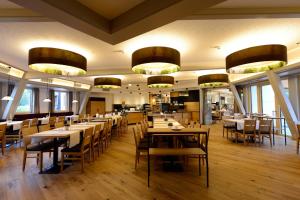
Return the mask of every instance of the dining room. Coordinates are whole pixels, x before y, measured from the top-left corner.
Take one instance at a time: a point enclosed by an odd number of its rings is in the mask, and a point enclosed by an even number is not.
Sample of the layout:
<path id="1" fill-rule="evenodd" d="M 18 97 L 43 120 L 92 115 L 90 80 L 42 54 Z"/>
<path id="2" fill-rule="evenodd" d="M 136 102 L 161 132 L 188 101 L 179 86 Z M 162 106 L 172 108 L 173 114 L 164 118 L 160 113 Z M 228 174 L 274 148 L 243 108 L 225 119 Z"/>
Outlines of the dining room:
<path id="1" fill-rule="evenodd" d="M 179 199 L 279 199 L 299 200 L 300 176 L 300 50 L 299 46 L 300 2 L 296 0 L 275 1 L 241 0 L 112 0 L 76 0 L 72 1 L 40 0 L 0 0 L 0 200 L 105 199 Z"/>

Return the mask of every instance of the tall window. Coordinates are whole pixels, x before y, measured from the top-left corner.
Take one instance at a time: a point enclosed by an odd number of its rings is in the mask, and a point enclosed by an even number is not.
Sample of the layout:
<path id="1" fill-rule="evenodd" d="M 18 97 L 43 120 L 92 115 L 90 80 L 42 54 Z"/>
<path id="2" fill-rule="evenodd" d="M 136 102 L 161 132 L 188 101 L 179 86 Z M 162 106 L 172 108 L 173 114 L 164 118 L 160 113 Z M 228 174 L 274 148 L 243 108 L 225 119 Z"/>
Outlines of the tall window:
<path id="1" fill-rule="evenodd" d="M 257 96 L 257 87 L 255 84 L 253 87 L 252 85 L 250 89 L 251 91 L 251 112 L 254 113 L 258 113 L 258 103 L 257 99 L 258 101 Z"/>
<path id="2" fill-rule="evenodd" d="M 33 113 L 34 111 L 34 94 L 33 89 L 30 88 L 26 88 L 23 93 L 21 99 L 17 108 L 16 112 L 21 113 Z"/>
<path id="3" fill-rule="evenodd" d="M 55 91 L 54 94 L 55 102 L 55 106 L 54 104 L 55 111 L 67 111 L 68 109 L 68 97 L 67 92 L 57 91 Z"/>
<path id="4" fill-rule="evenodd" d="M 275 109 L 275 98 L 273 90 L 271 86 L 272 85 L 263 85 L 262 88 L 262 107 L 263 113 L 271 116 L 274 115 Z"/>

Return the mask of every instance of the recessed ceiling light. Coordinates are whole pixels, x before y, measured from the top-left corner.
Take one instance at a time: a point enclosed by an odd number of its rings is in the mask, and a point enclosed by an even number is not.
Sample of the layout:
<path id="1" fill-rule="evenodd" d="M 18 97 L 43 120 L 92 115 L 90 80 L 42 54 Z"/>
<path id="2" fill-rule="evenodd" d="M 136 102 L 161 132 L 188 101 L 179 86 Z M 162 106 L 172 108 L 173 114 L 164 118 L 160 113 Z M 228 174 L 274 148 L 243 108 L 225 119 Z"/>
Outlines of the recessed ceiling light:
<path id="1" fill-rule="evenodd" d="M 133 85 L 132 84 L 128 84 L 129 87 Z"/>

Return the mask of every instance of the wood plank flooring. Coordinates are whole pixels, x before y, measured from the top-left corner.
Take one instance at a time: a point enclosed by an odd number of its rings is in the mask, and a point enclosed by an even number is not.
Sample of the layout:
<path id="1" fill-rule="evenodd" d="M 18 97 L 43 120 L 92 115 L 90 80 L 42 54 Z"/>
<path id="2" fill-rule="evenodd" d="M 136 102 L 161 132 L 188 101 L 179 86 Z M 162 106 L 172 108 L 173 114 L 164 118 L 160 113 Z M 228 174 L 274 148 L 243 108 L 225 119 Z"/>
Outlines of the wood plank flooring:
<path id="1" fill-rule="evenodd" d="M 0 155 L 0 200 L 27 200 L 62 199 L 69 200 L 86 199 L 90 200 L 97 199 L 139 200 L 144 199 L 211 199 L 220 200 L 245 199 L 300 200 L 300 156 L 296 154 L 296 148 L 295 141 L 288 140 L 288 146 L 284 146 L 284 137 L 276 136 L 276 146 L 271 149 L 267 141 L 260 147 L 251 144 L 247 146 L 233 143 L 222 137 L 221 125 L 212 125 L 209 147 L 210 187 L 206 189 L 205 182 L 205 166 L 202 167 L 202 177 L 198 176 L 197 159 L 190 159 L 187 169 L 183 172 L 165 172 L 152 161 L 152 170 L 150 188 L 147 187 L 147 168 L 146 157 L 142 158 L 137 170 L 134 169 L 134 158 L 135 152 L 133 136 L 131 130 L 120 138 L 114 138 L 112 143 L 106 151 L 96 161 L 86 165 L 84 174 L 80 174 L 80 164 L 76 163 L 60 174 L 54 175 L 40 175 L 34 159 L 28 159 L 25 173 L 21 171 L 22 151 L 17 148 L 12 148 L 7 151 L 5 156 Z M 50 165 L 51 161 L 45 153 L 45 166 Z"/>

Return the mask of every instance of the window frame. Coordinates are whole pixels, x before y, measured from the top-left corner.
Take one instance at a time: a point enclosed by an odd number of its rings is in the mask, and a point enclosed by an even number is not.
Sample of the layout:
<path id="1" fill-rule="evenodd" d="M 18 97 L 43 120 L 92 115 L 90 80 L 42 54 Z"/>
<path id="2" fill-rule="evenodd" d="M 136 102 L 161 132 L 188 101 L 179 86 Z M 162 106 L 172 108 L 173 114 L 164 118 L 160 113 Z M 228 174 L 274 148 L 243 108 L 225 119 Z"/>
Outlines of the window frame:
<path id="1" fill-rule="evenodd" d="M 16 112 L 18 114 L 33 114 L 35 112 L 34 107 L 35 101 L 34 103 L 35 99 L 35 96 L 34 89 L 32 88 L 27 87 L 29 88 L 25 88 L 22 94 L 21 98 L 17 107 Z M 24 112 L 22 111 L 18 111 L 18 108 L 20 104 L 22 98 L 25 91 L 26 90 L 30 90 L 31 92 L 31 98 L 29 102 L 31 102 L 29 108 L 30 106 L 30 110 L 29 112 L 25 111 Z"/>
<path id="2" fill-rule="evenodd" d="M 66 91 L 54 90 L 54 100 L 53 104 L 54 104 L 53 106 L 54 112 L 58 113 L 61 112 L 68 112 L 69 104 L 69 93 Z M 66 103 L 65 105 L 66 109 L 64 110 L 57 110 L 56 108 L 56 104 L 55 93 L 61 93 L 59 94 L 64 93 L 66 94 L 66 100 L 65 104 Z"/>

